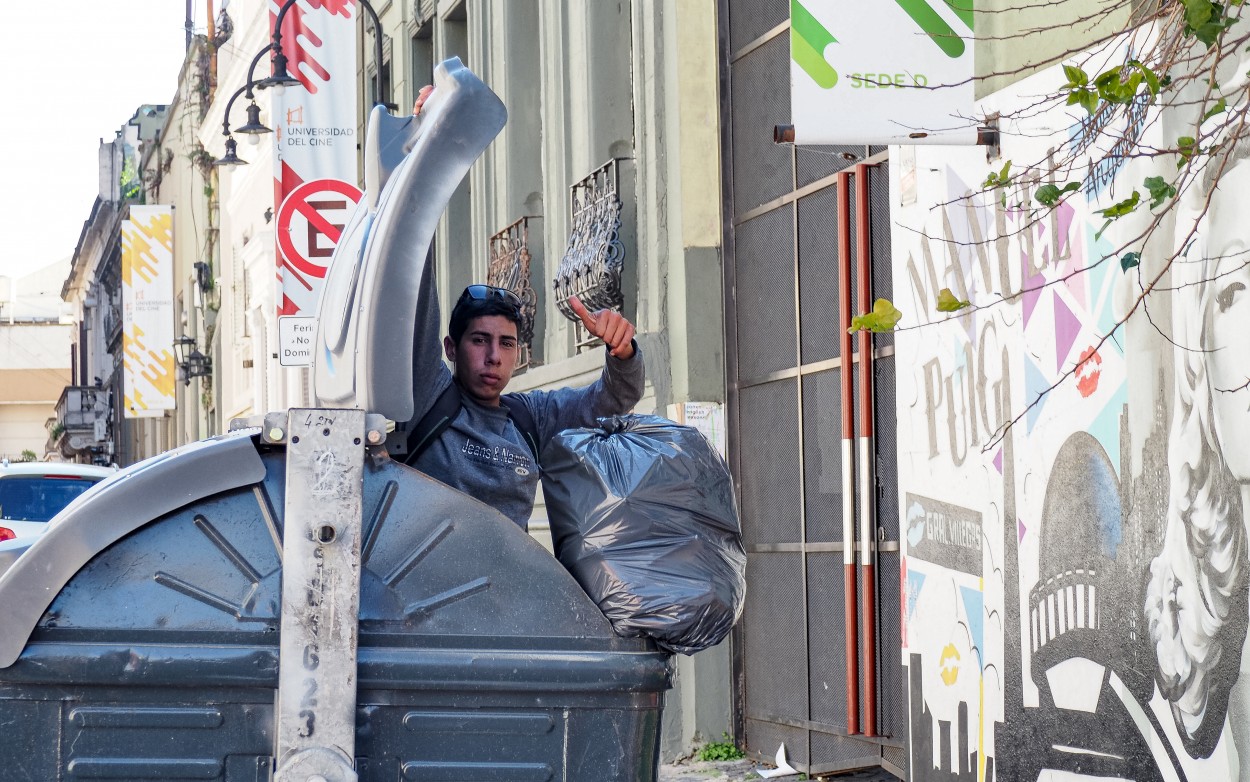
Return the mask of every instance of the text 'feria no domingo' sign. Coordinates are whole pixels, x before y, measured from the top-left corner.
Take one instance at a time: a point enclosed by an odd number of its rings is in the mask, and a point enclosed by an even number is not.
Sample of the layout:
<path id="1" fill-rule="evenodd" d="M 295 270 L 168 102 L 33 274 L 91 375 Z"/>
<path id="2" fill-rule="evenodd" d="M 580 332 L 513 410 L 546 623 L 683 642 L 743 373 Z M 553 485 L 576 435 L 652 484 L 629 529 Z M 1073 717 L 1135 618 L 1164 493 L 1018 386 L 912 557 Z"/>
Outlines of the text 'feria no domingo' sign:
<path id="1" fill-rule="evenodd" d="M 791 73 L 793 140 L 796 144 L 977 144 L 977 122 L 973 116 L 973 0 L 791 0 Z"/>

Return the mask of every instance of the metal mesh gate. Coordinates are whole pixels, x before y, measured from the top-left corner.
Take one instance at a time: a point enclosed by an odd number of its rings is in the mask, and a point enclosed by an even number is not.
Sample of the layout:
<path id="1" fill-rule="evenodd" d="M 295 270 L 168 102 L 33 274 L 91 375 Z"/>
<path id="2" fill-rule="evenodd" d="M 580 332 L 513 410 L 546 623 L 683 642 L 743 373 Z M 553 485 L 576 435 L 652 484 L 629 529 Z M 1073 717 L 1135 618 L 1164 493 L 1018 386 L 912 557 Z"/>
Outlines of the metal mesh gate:
<path id="1" fill-rule="evenodd" d="M 792 765 L 811 774 L 878 765 L 904 777 L 907 713 L 900 655 L 899 564 L 893 341 L 888 334 L 873 338 L 872 407 L 864 407 L 858 382 L 845 393 L 838 299 L 844 285 L 857 292 L 861 274 L 851 261 L 849 274 L 838 274 L 842 258 L 856 259 L 864 241 L 872 296 L 891 298 L 888 161 L 883 147 L 797 147 L 773 144 L 772 126 L 790 120 L 788 0 L 720 0 L 723 148 L 726 213 L 731 216 L 725 237 L 731 461 L 739 484 L 744 536 L 748 552 L 748 599 L 735 644 L 737 729 L 748 752 L 769 761 L 783 742 Z M 869 612 L 877 642 L 871 665 L 856 651 L 858 704 L 851 714 L 852 688 L 848 681 L 847 592 L 844 534 L 845 468 L 865 459 L 844 446 L 843 412 L 848 404 L 858 427 L 866 409 L 874 419 L 875 513 L 872 524 L 876 555 L 876 606 Z M 855 602 L 855 627 L 868 609 Z M 857 349 L 850 362 L 861 365 Z"/>

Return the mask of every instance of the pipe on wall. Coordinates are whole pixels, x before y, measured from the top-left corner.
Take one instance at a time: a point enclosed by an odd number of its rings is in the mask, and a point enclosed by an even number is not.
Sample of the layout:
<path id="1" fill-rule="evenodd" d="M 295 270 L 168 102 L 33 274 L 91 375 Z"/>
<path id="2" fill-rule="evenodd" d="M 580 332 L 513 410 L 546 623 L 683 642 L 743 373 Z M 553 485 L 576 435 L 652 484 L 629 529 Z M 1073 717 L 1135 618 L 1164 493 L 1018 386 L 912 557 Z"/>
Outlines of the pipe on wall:
<path id="1" fill-rule="evenodd" d="M 842 455 L 844 587 L 845 657 L 846 665 L 847 735 L 859 734 L 859 647 L 857 633 L 857 579 L 855 559 L 855 440 L 852 338 L 849 330 L 852 317 L 850 194 L 850 171 L 845 171 L 838 175 L 836 183 L 838 250 L 839 337 L 841 395 Z"/>
<path id="2" fill-rule="evenodd" d="M 858 457 L 856 467 L 859 497 L 861 661 L 863 672 L 863 733 L 867 736 L 877 736 L 876 634 L 875 630 L 876 552 L 875 518 L 876 514 L 873 374 L 874 364 L 872 333 L 862 329 L 859 333 L 858 360 L 860 414 L 858 432 Z M 872 261 L 869 210 L 869 166 L 862 164 L 855 167 L 856 203 L 857 284 L 858 306 L 861 313 L 873 310 L 872 289 Z"/>

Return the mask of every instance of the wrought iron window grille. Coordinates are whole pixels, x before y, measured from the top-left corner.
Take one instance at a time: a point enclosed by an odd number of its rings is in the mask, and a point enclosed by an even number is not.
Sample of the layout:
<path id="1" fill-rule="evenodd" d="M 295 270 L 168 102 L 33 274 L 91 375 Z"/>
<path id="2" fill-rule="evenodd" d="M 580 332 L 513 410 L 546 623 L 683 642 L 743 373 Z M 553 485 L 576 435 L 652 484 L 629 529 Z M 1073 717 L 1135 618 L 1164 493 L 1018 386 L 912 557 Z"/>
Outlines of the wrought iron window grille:
<path id="1" fill-rule="evenodd" d="M 623 306 L 622 278 L 624 247 L 620 239 L 622 204 L 620 196 L 620 171 L 617 159 L 613 159 L 570 187 L 570 232 L 568 242 L 553 282 L 554 297 L 557 309 L 574 324 L 577 346 L 579 351 L 601 343 L 599 339 L 590 335 L 568 304 L 569 298 L 576 295 L 589 310 L 611 309 L 620 311 Z"/>
<path id="2" fill-rule="evenodd" d="M 530 363 L 537 301 L 537 295 L 531 283 L 530 272 L 532 256 L 529 249 L 529 222 L 541 219 L 532 215 L 521 218 L 490 237 L 487 283 L 493 286 L 510 290 L 521 299 L 521 322 L 518 329 L 519 346 L 516 369 L 527 367 Z"/>

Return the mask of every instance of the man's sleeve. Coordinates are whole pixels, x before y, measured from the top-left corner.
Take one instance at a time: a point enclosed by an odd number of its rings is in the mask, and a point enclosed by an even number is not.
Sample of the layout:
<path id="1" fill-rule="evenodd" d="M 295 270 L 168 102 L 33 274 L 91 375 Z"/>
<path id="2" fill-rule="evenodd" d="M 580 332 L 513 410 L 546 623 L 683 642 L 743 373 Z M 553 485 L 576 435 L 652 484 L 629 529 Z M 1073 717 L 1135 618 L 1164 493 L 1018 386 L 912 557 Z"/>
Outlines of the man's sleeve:
<path id="1" fill-rule="evenodd" d="M 414 409 L 413 422 L 419 421 L 432 406 L 442 392 L 451 383 L 451 375 L 442 358 L 442 323 L 437 291 L 434 284 L 435 274 L 432 250 L 426 261 L 419 292 L 413 337 L 414 341 L 412 375 L 413 379 Z"/>
<path id="2" fill-rule="evenodd" d="M 634 354 L 630 359 L 620 360 L 605 352 L 605 365 L 600 377 L 590 385 L 582 388 L 565 388 L 552 391 L 537 391 L 521 394 L 532 412 L 540 443 L 544 443 L 555 434 L 566 429 L 593 425 L 598 418 L 626 413 L 632 410 L 642 397 L 645 380 L 645 365 L 641 350 L 634 341 Z"/>

